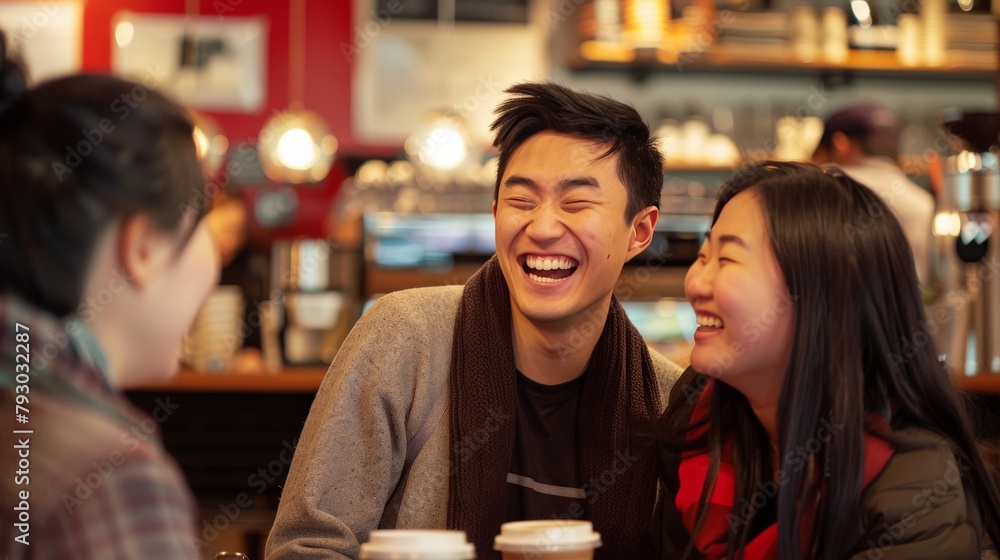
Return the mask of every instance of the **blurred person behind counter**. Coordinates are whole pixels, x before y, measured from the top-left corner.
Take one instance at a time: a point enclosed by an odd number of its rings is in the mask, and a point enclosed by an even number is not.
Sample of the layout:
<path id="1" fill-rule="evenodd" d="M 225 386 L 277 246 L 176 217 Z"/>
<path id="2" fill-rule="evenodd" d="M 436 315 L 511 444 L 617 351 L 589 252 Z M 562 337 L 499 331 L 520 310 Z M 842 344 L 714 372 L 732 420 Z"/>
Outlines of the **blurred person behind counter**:
<path id="1" fill-rule="evenodd" d="M 912 250 L 919 280 L 923 283 L 929 282 L 931 251 L 932 226 L 935 209 L 934 195 L 910 180 L 898 164 L 899 127 L 897 117 L 890 109 L 872 102 L 861 102 L 839 110 L 825 118 L 823 134 L 811 160 L 818 165 L 836 165 L 852 178 L 875 191 L 886 203 L 901 225 Z"/>
<path id="2" fill-rule="evenodd" d="M 0 557 L 10 560 L 60 558 L 194 559 L 199 555 L 195 545 L 194 501 L 179 470 L 160 444 L 156 426 L 177 407 L 167 399 L 151 418 L 134 409 L 120 391 L 125 387 L 174 376 L 180 342 L 218 277 L 218 258 L 195 198 L 204 189 L 205 179 L 192 137 L 193 125 L 184 109 L 157 92 L 118 78 L 96 74 L 65 77 L 27 88 L 21 67 L 0 55 L 0 234 L 0 360 L 0 500 Z M 139 92 L 142 102 L 123 104 Z"/>

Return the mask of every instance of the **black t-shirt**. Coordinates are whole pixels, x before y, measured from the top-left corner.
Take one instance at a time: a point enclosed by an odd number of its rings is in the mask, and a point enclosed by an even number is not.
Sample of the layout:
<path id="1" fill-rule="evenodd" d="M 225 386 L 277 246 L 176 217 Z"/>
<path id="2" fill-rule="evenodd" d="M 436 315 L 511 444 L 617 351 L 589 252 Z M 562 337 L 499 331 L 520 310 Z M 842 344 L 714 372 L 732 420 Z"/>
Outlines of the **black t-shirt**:
<path id="1" fill-rule="evenodd" d="M 549 386 L 533 382 L 518 371 L 518 407 L 515 446 L 507 478 L 508 495 L 506 521 L 556 518 L 589 519 L 579 459 L 578 423 L 580 398 L 583 390 L 584 376 L 563 384 Z"/>

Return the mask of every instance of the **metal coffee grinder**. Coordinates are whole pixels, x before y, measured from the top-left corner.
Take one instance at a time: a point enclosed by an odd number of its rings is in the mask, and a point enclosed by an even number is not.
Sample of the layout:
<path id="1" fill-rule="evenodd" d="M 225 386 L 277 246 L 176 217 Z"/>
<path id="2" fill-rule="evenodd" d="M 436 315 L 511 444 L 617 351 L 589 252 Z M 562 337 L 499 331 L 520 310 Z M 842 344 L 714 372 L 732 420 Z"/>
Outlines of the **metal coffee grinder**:
<path id="1" fill-rule="evenodd" d="M 945 183 L 939 196 L 934 225 L 935 259 L 934 271 L 942 296 L 937 309 L 930 319 L 940 327 L 938 341 L 949 369 L 960 375 L 974 375 L 986 373 L 1000 373 L 1000 241 L 992 235 L 1000 225 L 1000 164 L 998 158 L 1000 139 L 1000 113 L 948 110 L 943 115 L 943 127 L 963 144 L 963 149 L 945 160 Z"/>

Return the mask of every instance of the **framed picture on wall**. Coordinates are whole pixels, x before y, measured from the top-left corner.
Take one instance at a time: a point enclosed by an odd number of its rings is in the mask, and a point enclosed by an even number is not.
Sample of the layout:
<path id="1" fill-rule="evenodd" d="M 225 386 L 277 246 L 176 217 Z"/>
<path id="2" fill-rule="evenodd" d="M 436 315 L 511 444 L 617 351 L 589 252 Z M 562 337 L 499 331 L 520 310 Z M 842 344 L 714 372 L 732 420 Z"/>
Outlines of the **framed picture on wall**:
<path id="1" fill-rule="evenodd" d="M 545 79 L 549 76 L 547 41 L 549 24 L 545 18 L 545 2 L 521 0 L 491 0 L 474 9 L 461 10 L 468 2 L 455 3 L 453 15 L 446 15 L 437 0 L 415 0 L 411 2 L 386 2 L 379 0 L 354 0 L 354 24 L 351 44 L 341 44 L 342 54 L 351 58 L 353 67 L 352 94 L 353 131 L 361 141 L 377 143 L 399 143 L 418 128 L 430 112 L 444 110 L 458 114 L 467 122 L 473 139 L 481 144 L 489 144 L 488 124 L 494 119 L 492 112 L 503 97 L 503 90 L 519 81 Z"/>
<path id="2" fill-rule="evenodd" d="M 528 24 L 529 20 L 530 4 L 529 0 L 452 0 L 450 7 L 454 14 L 455 21 L 494 23 Z M 401 3 L 397 0 L 374 0 L 373 8 L 376 14 L 380 13 L 393 15 L 399 19 L 416 19 L 436 21 L 445 16 L 439 6 L 438 0 L 409 0 Z"/>
<path id="3" fill-rule="evenodd" d="M 81 66 L 82 52 L 82 1 L 10 1 L 0 2 L 0 29 L 6 34 L 10 51 L 23 62 L 32 81 L 37 82 L 67 74 L 78 72 Z"/>
<path id="4" fill-rule="evenodd" d="M 266 55 L 267 23 L 265 17 L 225 17 L 140 14 L 123 11 L 116 14 L 112 23 L 112 68 L 114 72 L 141 83 L 164 89 L 192 108 L 221 112 L 256 112 L 264 106 L 266 87 Z"/>

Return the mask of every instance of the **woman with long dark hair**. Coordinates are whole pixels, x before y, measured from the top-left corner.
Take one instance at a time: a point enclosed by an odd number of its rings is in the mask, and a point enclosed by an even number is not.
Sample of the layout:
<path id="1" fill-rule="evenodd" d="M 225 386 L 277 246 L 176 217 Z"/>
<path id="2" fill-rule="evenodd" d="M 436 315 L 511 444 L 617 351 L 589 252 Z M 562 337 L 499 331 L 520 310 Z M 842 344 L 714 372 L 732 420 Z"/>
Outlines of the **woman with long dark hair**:
<path id="1" fill-rule="evenodd" d="M 4 36 L 0 33 L 0 434 L 0 520 L 0 558 L 82 558 L 191 559 L 200 556 L 195 544 L 194 502 L 180 472 L 159 442 L 157 423 L 167 421 L 179 405 L 163 399 L 151 418 L 132 407 L 121 392 L 129 386 L 168 378 L 176 374 L 180 342 L 218 277 L 218 258 L 202 216 L 205 179 L 192 136 L 193 128 L 186 110 L 146 85 L 104 75 L 72 75 L 29 87 L 19 66 L 4 57 Z"/>
<path id="2" fill-rule="evenodd" d="M 667 495 L 664 516 L 664 558 L 901 559 L 979 558 L 984 528 L 995 543 L 1000 535 L 998 494 L 977 447 L 960 398 L 938 358 L 920 297 L 912 254 L 899 224 L 883 201 L 872 191 L 838 171 L 805 164 L 765 162 L 741 170 L 721 188 L 709 235 L 685 279 L 685 291 L 699 319 L 690 367 L 674 387 L 659 430 Z"/>

